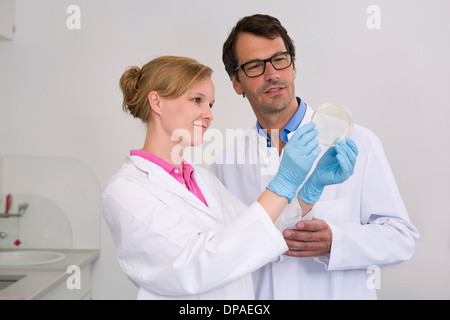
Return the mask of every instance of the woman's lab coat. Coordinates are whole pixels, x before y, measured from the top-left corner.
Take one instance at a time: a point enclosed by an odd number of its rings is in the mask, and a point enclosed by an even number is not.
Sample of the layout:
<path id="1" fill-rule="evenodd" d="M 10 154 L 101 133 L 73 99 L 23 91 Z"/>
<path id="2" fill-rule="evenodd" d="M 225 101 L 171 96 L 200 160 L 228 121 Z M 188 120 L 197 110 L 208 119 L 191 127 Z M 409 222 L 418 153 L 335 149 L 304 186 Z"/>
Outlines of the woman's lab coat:
<path id="1" fill-rule="evenodd" d="M 123 271 L 139 289 L 138 299 L 254 299 L 254 294 L 251 273 L 269 262 L 277 259 L 287 248 L 283 237 L 261 205 L 256 201 L 248 207 L 229 192 L 213 174 L 202 168 L 195 166 L 194 178 L 202 192 L 208 207 L 159 166 L 138 156 L 130 156 L 115 175 L 109 181 L 102 195 L 102 211 L 117 247 L 118 261 Z"/>
<path id="2" fill-rule="evenodd" d="M 355 124 L 351 136 L 358 146 L 359 151 L 353 175 L 344 183 L 325 187 L 320 199 L 313 209 L 304 219 L 318 218 L 326 221 L 332 230 L 332 242 L 331 253 L 325 256 L 313 258 L 286 257 L 268 265 L 254 273 L 254 279 L 257 299 L 375 299 L 377 286 L 380 280 L 379 267 L 392 266 L 409 259 L 413 256 L 420 234 L 410 221 L 379 139 L 371 131 Z M 211 169 L 227 187 L 245 203 L 251 203 L 273 178 L 278 169 L 280 158 L 275 148 L 267 148 L 266 139 L 259 135 L 254 127 L 232 145 L 225 149 L 223 154 L 219 155 Z M 294 228 L 296 222 L 302 220 L 298 201 L 292 201 L 277 221 L 280 230 L 287 228 Z M 302 124 L 310 123 L 313 110 L 308 107 Z"/>

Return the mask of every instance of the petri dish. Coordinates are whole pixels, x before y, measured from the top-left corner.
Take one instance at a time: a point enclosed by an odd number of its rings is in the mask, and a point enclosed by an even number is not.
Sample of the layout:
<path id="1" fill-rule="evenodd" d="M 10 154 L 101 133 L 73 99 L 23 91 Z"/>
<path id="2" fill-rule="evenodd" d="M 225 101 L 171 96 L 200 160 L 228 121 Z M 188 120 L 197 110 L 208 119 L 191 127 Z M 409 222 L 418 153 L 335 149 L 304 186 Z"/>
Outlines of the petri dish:
<path id="1" fill-rule="evenodd" d="M 319 133 L 317 137 L 319 143 L 330 147 L 335 145 L 339 142 L 346 139 L 351 133 L 353 125 L 352 117 L 349 111 L 344 107 L 340 105 L 332 103 L 326 103 L 321 105 L 314 111 L 311 122 L 314 122 Z"/>

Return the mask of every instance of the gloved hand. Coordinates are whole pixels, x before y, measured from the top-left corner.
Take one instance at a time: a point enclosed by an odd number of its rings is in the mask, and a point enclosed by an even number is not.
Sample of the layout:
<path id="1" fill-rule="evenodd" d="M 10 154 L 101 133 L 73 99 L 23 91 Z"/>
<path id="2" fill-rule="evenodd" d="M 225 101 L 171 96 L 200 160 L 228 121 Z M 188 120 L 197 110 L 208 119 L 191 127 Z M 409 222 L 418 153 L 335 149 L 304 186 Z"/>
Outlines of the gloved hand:
<path id="1" fill-rule="evenodd" d="M 358 149 L 354 141 L 350 137 L 344 141 L 339 142 L 336 146 L 329 148 L 324 154 L 318 162 L 313 172 L 304 184 L 298 193 L 298 197 L 310 204 L 315 203 L 318 201 L 323 191 L 325 186 L 341 183 L 348 179 L 353 173 L 358 151 Z"/>
<path id="2" fill-rule="evenodd" d="M 316 158 L 320 153 L 320 149 L 316 137 L 318 133 L 314 123 L 308 123 L 297 130 L 284 147 L 283 154 L 277 174 L 267 187 L 278 195 L 287 197 L 289 202 L 294 198 L 299 187 L 302 184 L 310 170 Z"/>

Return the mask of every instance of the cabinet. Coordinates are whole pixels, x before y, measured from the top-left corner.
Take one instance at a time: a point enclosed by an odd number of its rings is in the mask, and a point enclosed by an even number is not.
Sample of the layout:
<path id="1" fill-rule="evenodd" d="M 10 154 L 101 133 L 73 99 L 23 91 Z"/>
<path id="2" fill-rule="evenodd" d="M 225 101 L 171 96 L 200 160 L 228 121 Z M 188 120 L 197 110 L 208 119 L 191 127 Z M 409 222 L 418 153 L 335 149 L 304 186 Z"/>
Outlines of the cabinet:
<path id="1" fill-rule="evenodd" d="M 0 0 L 0 41 L 13 40 L 15 27 L 14 24 L 14 0 Z"/>
<path id="2" fill-rule="evenodd" d="M 81 268 L 81 274 L 80 281 L 81 279 L 80 288 L 68 289 L 66 282 L 68 275 L 65 275 L 59 282 L 59 283 L 52 288 L 48 290 L 49 291 L 39 298 L 41 300 L 88 300 L 92 299 L 91 289 L 92 265 L 88 264 Z"/>
<path id="3" fill-rule="evenodd" d="M 44 265 L 23 268 L 19 267 L 0 267 L 0 279 L 18 279 L 16 281 L 0 291 L 0 300 L 87 300 L 92 299 L 91 287 L 92 283 L 92 270 L 95 262 L 99 256 L 99 250 L 83 249 L 85 250 L 61 251 L 67 254 L 67 259 L 63 261 Z M 69 277 L 74 276 L 65 266 L 71 264 L 79 267 L 79 287 L 70 287 L 67 283 Z"/>

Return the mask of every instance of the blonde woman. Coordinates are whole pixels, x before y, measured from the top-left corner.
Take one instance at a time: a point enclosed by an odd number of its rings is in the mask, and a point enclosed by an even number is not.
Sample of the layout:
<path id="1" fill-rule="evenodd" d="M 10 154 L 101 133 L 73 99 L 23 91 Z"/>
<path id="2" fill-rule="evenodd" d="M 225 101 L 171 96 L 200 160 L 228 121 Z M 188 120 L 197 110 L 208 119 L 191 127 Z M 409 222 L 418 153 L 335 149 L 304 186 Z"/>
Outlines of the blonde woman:
<path id="1" fill-rule="evenodd" d="M 310 170 L 320 150 L 316 138 L 317 132 L 312 124 L 300 128 L 286 146 L 278 173 L 257 201 L 248 207 L 231 194 L 211 172 L 187 163 L 183 158 L 184 147 L 199 145 L 213 118 L 211 108 L 214 103 L 214 87 L 211 77 L 212 70 L 192 59 L 183 57 L 163 56 L 150 61 L 142 67 L 129 67 L 119 81 L 124 96 L 123 109 L 148 125 L 143 149 L 130 151 L 130 155 L 120 169 L 109 181 L 102 196 L 102 211 L 117 247 L 118 261 L 123 271 L 135 285 L 139 287 L 138 299 L 253 299 L 254 295 L 251 276 L 251 272 L 276 259 L 288 249 L 280 232 L 273 224 L 287 204 L 295 197 L 297 190 Z"/>

